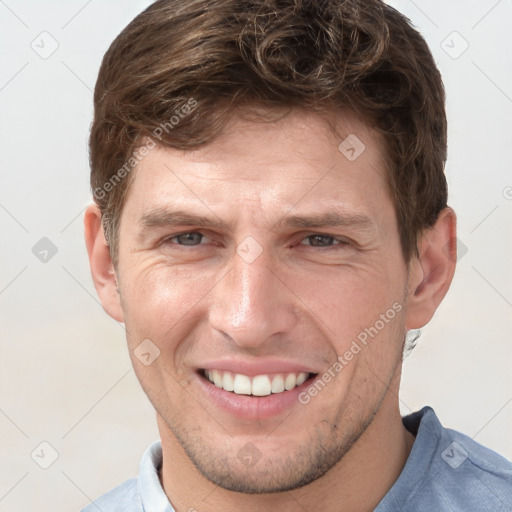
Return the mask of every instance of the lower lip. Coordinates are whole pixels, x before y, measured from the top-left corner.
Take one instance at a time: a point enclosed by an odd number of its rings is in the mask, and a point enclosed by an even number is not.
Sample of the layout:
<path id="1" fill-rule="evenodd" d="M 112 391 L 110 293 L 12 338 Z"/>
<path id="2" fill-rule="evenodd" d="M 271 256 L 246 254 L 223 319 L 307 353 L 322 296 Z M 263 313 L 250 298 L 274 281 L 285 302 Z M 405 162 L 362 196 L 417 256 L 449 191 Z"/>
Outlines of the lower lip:
<path id="1" fill-rule="evenodd" d="M 291 390 L 266 396 L 258 397 L 251 395 L 240 395 L 233 392 L 229 392 L 217 387 L 207 379 L 197 373 L 197 378 L 201 386 L 208 396 L 209 402 L 214 404 L 221 409 L 238 418 L 254 420 L 274 417 L 286 411 L 294 405 L 300 405 L 299 398 L 300 393 L 309 387 L 314 378 L 309 378 L 302 384 Z"/>

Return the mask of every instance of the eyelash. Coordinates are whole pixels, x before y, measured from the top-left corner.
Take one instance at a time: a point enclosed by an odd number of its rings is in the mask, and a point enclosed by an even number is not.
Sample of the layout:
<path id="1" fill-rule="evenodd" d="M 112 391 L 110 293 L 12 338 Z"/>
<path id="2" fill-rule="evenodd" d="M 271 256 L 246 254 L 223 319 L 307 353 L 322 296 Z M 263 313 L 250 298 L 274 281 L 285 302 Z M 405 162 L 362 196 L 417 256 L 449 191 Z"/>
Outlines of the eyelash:
<path id="1" fill-rule="evenodd" d="M 186 235 L 198 234 L 202 236 L 203 238 L 206 236 L 201 233 L 196 231 L 192 231 L 188 232 L 185 232 L 174 235 L 164 240 L 164 243 L 170 243 L 173 245 L 180 245 L 187 246 L 186 244 L 172 243 L 172 240 L 181 236 Z M 196 245 L 192 245 L 193 248 Z M 197 245 L 201 245 L 203 244 L 199 244 Z"/>
<path id="2" fill-rule="evenodd" d="M 325 237 L 330 239 L 334 242 L 338 242 L 332 245 L 322 246 L 320 247 L 309 244 L 305 244 L 303 245 L 308 245 L 311 247 L 320 248 L 322 249 L 338 247 L 343 247 L 349 245 L 350 245 L 349 242 L 343 239 L 337 238 L 335 236 L 327 234 L 320 233 L 316 233 L 307 236 L 302 240 L 306 240 L 315 237 Z M 302 245 L 302 241 L 301 243 L 298 245 Z"/>
<path id="3" fill-rule="evenodd" d="M 294 245 L 307 245 L 307 246 L 319 249 L 327 249 L 332 248 L 349 246 L 351 243 L 344 239 L 336 238 L 335 236 L 323 233 L 313 233 L 303 238 L 299 243 Z M 172 245 L 179 245 L 185 247 L 197 247 L 204 244 L 199 243 L 195 245 L 179 244 L 181 243 L 172 242 L 172 240 L 184 235 L 192 235 L 196 234 L 200 235 L 204 238 L 209 238 L 203 234 L 197 231 L 188 231 L 190 232 L 185 232 L 174 235 L 165 239 L 163 242 Z M 316 246 L 309 244 L 303 244 L 302 241 L 313 238 L 314 237 L 324 237 L 328 238 L 337 243 L 333 243 L 332 245 L 320 246 Z"/>

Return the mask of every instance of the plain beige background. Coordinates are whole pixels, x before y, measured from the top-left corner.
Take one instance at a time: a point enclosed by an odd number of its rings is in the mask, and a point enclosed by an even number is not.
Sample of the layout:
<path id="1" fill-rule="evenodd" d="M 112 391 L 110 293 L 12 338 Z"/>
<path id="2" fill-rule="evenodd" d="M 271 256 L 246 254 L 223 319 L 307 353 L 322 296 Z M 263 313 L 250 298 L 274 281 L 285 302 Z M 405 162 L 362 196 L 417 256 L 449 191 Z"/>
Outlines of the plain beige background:
<path id="1" fill-rule="evenodd" d="M 0 235 L 0 314 L 1 356 L 0 387 L 0 511 L 78 511 L 92 499 L 137 473 L 141 453 L 157 436 L 153 410 L 138 386 L 126 351 L 123 328 L 107 316 L 99 305 L 90 277 L 82 233 L 82 212 L 91 198 L 88 185 L 87 139 L 92 113 L 92 93 L 101 57 L 120 30 L 150 2 L 139 0 L 101 2 L 77 0 L 66 1 L 0 0 L 0 40 L 2 60 L 0 68 Z M 512 0 L 451 1 L 435 0 L 401 0 L 392 3 L 409 17 L 428 40 L 445 80 L 449 121 L 449 159 L 447 167 L 451 203 L 459 217 L 460 260 L 453 286 L 434 320 L 424 329 L 419 346 L 405 361 L 401 405 L 404 414 L 428 404 L 434 407 L 443 423 L 512 458 L 512 379 L 511 375 L 512 277 L 510 258 L 512 247 L 512 63 Z"/>

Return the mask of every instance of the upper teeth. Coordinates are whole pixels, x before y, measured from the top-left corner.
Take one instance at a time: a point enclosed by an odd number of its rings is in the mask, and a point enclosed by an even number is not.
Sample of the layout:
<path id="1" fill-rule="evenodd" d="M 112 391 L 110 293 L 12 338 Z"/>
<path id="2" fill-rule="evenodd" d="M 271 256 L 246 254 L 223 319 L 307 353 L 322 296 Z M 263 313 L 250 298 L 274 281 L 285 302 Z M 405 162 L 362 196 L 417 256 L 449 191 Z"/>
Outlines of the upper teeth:
<path id="1" fill-rule="evenodd" d="M 290 390 L 300 385 L 306 381 L 309 375 L 308 373 L 298 373 L 277 374 L 270 376 L 265 374 L 251 377 L 241 374 L 234 374 L 228 371 L 214 370 L 205 370 L 206 377 L 219 388 L 239 394 L 259 396 L 266 396 L 272 393 L 280 393 L 286 390 Z"/>

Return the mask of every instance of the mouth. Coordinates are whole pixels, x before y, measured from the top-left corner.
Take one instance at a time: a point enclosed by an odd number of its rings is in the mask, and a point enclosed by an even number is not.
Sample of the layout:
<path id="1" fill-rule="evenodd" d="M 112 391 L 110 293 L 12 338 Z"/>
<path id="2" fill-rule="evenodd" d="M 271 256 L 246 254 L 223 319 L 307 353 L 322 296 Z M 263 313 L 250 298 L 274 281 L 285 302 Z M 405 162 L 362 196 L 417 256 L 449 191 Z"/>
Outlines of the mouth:
<path id="1" fill-rule="evenodd" d="M 307 372 L 302 372 L 298 373 L 294 372 L 263 374 L 253 376 L 216 369 L 200 369 L 199 375 L 213 384 L 218 388 L 236 395 L 242 395 L 258 397 L 281 394 L 291 391 L 302 385 L 307 381 L 312 379 L 318 374 Z"/>

